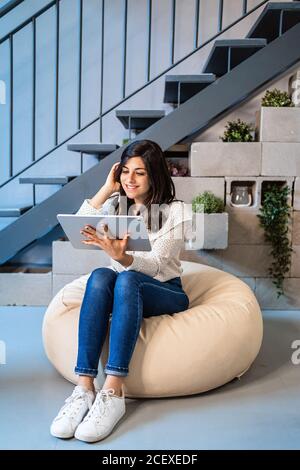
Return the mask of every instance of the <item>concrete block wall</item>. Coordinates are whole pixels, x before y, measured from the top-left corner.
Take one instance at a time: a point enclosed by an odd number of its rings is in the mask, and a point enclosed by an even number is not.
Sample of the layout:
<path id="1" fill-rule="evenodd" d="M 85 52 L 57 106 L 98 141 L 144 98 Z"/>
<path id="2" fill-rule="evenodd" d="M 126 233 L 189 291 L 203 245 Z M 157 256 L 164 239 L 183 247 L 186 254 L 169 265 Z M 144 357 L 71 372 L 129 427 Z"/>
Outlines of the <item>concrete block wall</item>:
<path id="1" fill-rule="evenodd" d="M 263 309 L 300 309 L 300 143 L 300 108 L 263 108 L 256 112 L 257 132 L 258 142 L 248 143 L 227 143 L 219 142 L 220 128 L 215 136 L 215 141 L 197 141 L 192 144 L 189 157 L 193 190 L 198 181 L 197 192 L 202 192 L 202 180 L 213 181 L 218 177 L 219 184 L 224 183 L 224 200 L 229 218 L 229 244 L 226 250 L 212 250 L 182 251 L 180 258 L 210 265 L 229 272 L 241 278 L 253 289 Z M 278 300 L 275 286 L 269 276 L 268 269 L 272 260 L 270 255 L 271 247 L 265 242 L 263 230 L 260 226 L 258 216 L 264 189 L 264 182 L 273 181 L 290 187 L 289 203 L 292 209 L 289 230 L 289 235 L 293 248 L 291 268 L 284 281 L 286 295 Z M 232 185 L 237 182 L 251 182 L 253 201 L 250 207 L 234 207 L 230 204 Z M 223 189 L 218 187 L 219 195 Z M 213 185 L 209 189 L 214 192 Z M 189 192 L 189 198 L 193 196 Z"/>
<path id="2" fill-rule="evenodd" d="M 22 306 L 26 305 L 37 306 L 41 306 L 48 305 L 52 298 L 52 274 L 50 270 L 47 272 L 0 272 L 0 305 L 11 306 Z"/>
<path id="3" fill-rule="evenodd" d="M 52 282 L 52 297 L 65 285 L 77 278 L 92 271 L 98 267 L 102 267 L 110 265 L 110 257 L 102 250 L 84 250 L 74 249 L 69 241 L 54 241 L 53 246 Z"/>

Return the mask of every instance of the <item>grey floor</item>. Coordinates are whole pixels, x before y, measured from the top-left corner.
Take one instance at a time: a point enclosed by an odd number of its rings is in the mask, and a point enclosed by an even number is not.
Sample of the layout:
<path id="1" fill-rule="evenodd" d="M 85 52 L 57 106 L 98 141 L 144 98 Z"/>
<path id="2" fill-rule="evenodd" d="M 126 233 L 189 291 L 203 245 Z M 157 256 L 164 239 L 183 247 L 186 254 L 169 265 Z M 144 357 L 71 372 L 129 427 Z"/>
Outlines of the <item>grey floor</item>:
<path id="1" fill-rule="evenodd" d="M 6 365 L 0 365 L 0 449 L 154 449 L 300 449 L 300 365 L 294 365 L 291 360 L 293 351 L 291 347 L 293 340 L 300 340 L 300 311 L 264 311 L 264 339 L 261 351 L 253 366 L 241 380 L 236 380 L 216 390 L 195 396 L 167 399 L 127 400 L 127 412 L 113 433 L 104 441 L 94 444 L 88 444 L 74 440 L 58 440 L 49 434 L 49 424 L 66 397 L 71 393 L 73 386 L 57 374 L 44 355 L 41 338 L 41 327 L 44 308 L 29 307 L 0 307 L 0 339 L 6 343 Z"/>

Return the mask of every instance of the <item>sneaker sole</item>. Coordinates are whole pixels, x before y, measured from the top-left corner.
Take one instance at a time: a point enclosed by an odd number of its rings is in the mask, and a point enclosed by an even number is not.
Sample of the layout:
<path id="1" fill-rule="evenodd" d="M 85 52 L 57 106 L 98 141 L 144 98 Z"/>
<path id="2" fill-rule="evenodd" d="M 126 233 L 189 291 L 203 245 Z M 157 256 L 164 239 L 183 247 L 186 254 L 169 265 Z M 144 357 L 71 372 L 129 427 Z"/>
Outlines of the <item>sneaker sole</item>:
<path id="1" fill-rule="evenodd" d="M 74 437 L 78 440 L 90 443 L 97 442 L 105 438 L 111 433 L 113 429 L 111 429 L 111 430 L 103 435 L 102 435 L 99 437 L 88 437 L 83 435 L 77 434 L 75 433 Z"/>
<path id="2" fill-rule="evenodd" d="M 67 439 L 75 437 L 74 436 L 74 432 L 72 435 L 68 434 L 67 435 L 62 433 L 62 434 L 57 433 L 50 431 L 50 434 L 54 437 L 63 439 Z"/>
<path id="3" fill-rule="evenodd" d="M 115 427 L 123 417 L 125 415 L 125 411 L 123 414 L 113 426 L 109 431 L 99 437 L 100 436 L 95 437 L 85 436 L 84 434 L 80 434 L 76 429 L 74 436 L 78 440 L 90 443 L 97 442 L 102 440 L 109 436 L 111 434 Z"/>

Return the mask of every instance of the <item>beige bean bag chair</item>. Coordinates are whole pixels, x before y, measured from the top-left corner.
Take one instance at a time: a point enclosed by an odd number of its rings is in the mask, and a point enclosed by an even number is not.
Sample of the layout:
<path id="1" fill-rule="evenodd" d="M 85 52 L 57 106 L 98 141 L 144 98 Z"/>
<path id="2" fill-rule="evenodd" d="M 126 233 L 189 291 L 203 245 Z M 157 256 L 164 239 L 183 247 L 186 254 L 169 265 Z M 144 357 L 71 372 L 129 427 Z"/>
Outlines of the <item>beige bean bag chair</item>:
<path id="1" fill-rule="evenodd" d="M 189 309 L 178 314 L 155 316 L 144 319 L 129 368 L 129 374 L 125 380 L 126 397 L 158 397 L 179 396 L 200 393 L 220 386 L 243 374 L 251 365 L 258 353 L 261 345 L 263 328 L 260 308 L 254 295 L 248 285 L 232 275 L 214 268 L 192 262 L 182 261 L 183 272 L 182 285 L 190 300 Z M 43 325 L 43 339 L 46 353 L 53 366 L 68 380 L 76 384 L 77 378 L 73 371 L 77 356 L 77 333 L 80 307 L 89 273 L 66 285 L 52 300 L 46 312 Z M 99 361 L 105 365 L 108 354 L 108 335 Z"/>

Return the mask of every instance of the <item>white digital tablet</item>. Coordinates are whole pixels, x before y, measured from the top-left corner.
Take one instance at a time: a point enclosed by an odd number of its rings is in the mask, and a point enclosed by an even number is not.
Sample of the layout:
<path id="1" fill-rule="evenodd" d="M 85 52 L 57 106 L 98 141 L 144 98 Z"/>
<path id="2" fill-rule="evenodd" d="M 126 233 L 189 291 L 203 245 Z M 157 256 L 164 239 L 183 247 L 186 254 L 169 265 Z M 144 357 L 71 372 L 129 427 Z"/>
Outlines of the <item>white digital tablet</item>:
<path id="1" fill-rule="evenodd" d="M 146 226 L 144 219 L 140 216 L 114 215 L 87 215 L 65 214 L 58 214 L 57 218 L 73 247 L 77 249 L 102 249 L 99 247 L 82 243 L 87 238 L 79 232 L 87 225 L 94 226 L 101 239 L 101 232 L 103 235 L 103 225 L 106 224 L 109 230 L 108 234 L 109 238 L 122 239 L 128 231 L 130 234 L 126 251 L 151 251 L 151 247 Z"/>

